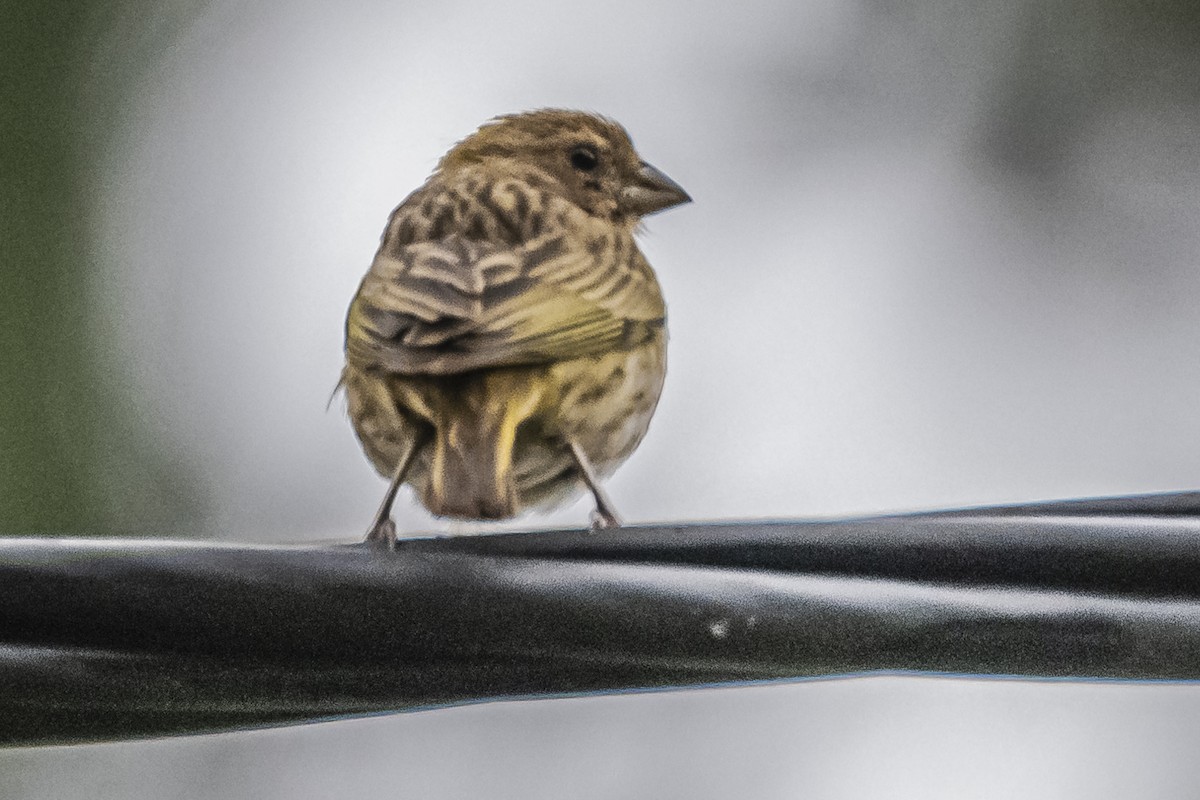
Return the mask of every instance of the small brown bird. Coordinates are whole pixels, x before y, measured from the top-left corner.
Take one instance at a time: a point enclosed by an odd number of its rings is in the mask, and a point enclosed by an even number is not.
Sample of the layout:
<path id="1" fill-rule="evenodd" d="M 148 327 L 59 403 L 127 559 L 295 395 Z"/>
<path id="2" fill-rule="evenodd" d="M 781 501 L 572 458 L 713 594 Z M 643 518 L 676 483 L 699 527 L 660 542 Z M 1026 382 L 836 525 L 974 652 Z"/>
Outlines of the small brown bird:
<path id="1" fill-rule="evenodd" d="M 400 485 L 410 483 L 423 505 L 436 516 L 473 519 L 505 519 L 529 508 L 562 502 L 586 487 L 595 497 L 594 526 L 611 527 L 621 524 L 600 483 L 630 455 L 644 437 L 665 377 L 665 306 L 655 275 L 633 239 L 641 217 L 691 200 L 679 185 L 638 157 L 624 128 L 609 119 L 576 111 L 542 110 L 496 118 L 456 145 L 442 159 L 432 176 L 393 211 L 373 262 L 350 307 L 346 327 L 346 364 L 342 377 L 350 418 L 368 458 L 391 483 L 366 539 L 391 548 L 396 538 L 390 511 Z"/>

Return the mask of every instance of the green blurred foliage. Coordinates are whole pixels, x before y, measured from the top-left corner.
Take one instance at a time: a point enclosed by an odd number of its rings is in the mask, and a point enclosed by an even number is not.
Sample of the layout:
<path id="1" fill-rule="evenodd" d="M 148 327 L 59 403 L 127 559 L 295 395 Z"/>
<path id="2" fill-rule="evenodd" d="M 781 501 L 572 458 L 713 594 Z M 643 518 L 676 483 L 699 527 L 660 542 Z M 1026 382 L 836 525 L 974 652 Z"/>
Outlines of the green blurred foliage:
<path id="1" fill-rule="evenodd" d="M 95 207 L 97 168 L 118 127 L 135 77 L 153 68 L 185 19 L 168 5 L 31 3 L 5 1 L 0 7 L 0 139 L 4 144 L 0 165 L 0 534 L 186 534 L 198 528 L 196 494 L 184 468 L 150 434 L 119 378 L 123 360 L 89 291 L 100 266 L 89 212 Z"/>

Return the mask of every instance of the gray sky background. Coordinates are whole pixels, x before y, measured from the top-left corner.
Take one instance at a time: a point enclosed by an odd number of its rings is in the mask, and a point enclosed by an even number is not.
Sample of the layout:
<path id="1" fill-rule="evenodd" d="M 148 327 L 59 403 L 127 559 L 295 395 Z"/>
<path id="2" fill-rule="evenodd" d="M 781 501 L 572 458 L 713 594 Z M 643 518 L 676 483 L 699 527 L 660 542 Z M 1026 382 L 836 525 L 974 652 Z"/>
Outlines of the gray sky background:
<path id="1" fill-rule="evenodd" d="M 360 454 L 339 402 L 324 410 L 341 364 L 342 319 L 391 208 L 421 182 L 447 147 L 492 115 L 546 105 L 601 110 L 626 124 L 644 156 L 687 186 L 697 202 L 650 219 L 644 244 L 668 295 L 671 338 L 669 383 L 650 436 L 610 488 L 630 521 L 837 514 L 1189 487 L 1200 473 L 1200 416 L 1191 412 L 1200 382 L 1197 250 L 1197 111 L 1159 86 L 1121 92 L 1119 83 L 1080 111 L 1014 119 L 1021 70 L 1053 72 L 1027 45 L 1030 8 L 967 14 L 941 2 L 891 12 L 868 3 L 618 4 L 597 15 L 576 4 L 457 2 L 430 6 L 380 3 L 243 8 L 220 4 L 198 20 L 144 86 L 121 148 L 107 161 L 108 193 L 98 219 L 110 265 L 98 280 L 120 322 L 121 350 L 146 409 L 211 494 L 210 535 L 280 541 L 349 536 L 364 528 L 383 488 Z M 440 525 L 401 499 L 401 529 L 424 530 Z M 519 524 L 581 524 L 583 504 Z M 994 138 L 1030 139 L 1024 159 L 1012 164 Z"/>
<path id="2" fill-rule="evenodd" d="M 648 439 L 608 488 L 629 521 L 815 516 L 1196 487 L 1200 471 L 1200 270 L 1200 114 L 1190 51 L 1133 12 L 1082 13 L 1074 2 L 1021 2 L 981 9 L 930 0 L 903 7 L 873 2 L 641 3 L 463 2 L 211 5 L 141 84 L 117 147 L 105 156 L 95 230 L 105 257 L 95 283 L 140 410 L 196 478 L 210 510 L 200 532 L 233 540 L 304 541 L 360 537 L 385 487 L 363 459 L 338 401 L 324 410 L 341 365 L 342 319 L 391 208 L 421 182 L 447 147 L 492 115 L 548 105 L 598 110 L 623 122 L 644 156 L 684 185 L 697 202 L 651 219 L 643 244 L 668 296 L 671 342 L 668 386 Z M 759 688 L 492 705 L 285 730 L 88 747 L 0 752 L 0 796 L 39 798 L 577 797 L 1186 798 L 1196 784 L 1200 688 L 886 678 Z M 402 497 L 396 515 L 403 531 L 446 529 Z M 580 504 L 517 525 L 584 525 L 588 504 Z"/>

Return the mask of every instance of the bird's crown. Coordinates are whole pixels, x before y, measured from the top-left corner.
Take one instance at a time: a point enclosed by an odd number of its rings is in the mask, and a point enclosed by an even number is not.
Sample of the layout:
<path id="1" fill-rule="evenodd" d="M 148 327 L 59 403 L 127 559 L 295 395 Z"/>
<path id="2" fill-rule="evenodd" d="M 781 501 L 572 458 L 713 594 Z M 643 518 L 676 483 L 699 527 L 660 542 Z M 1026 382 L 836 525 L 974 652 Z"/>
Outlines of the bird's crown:
<path id="1" fill-rule="evenodd" d="M 541 109 L 533 111 L 500 116 L 486 122 L 476 131 L 455 145 L 441 160 L 437 169 L 445 171 L 498 158 L 534 158 L 576 147 L 590 146 L 608 152 L 625 160 L 636 158 L 630 137 L 621 124 L 595 113 L 562 109 Z"/>

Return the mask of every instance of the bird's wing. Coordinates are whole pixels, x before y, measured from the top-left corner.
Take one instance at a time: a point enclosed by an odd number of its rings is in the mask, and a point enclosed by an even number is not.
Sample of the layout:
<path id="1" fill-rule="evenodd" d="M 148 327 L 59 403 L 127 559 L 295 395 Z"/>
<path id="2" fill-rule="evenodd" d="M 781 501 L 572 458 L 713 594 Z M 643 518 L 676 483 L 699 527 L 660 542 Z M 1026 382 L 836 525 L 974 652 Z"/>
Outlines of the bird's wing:
<path id="1" fill-rule="evenodd" d="M 483 368 L 548 363 L 637 345 L 655 336 L 662 327 L 665 313 L 659 288 L 649 268 L 629 235 L 568 218 L 571 212 L 533 196 L 521 202 L 476 203 L 474 198 L 503 190 L 511 197 L 512 186 L 472 186 L 470 194 L 442 190 L 433 204 L 416 195 L 398 209 L 374 263 L 354 300 L 347 322 L 347 355 L 352 364 L 402 374 L 451 375 Z M 541 212 L 542 222 L 527 218 Z"/>

